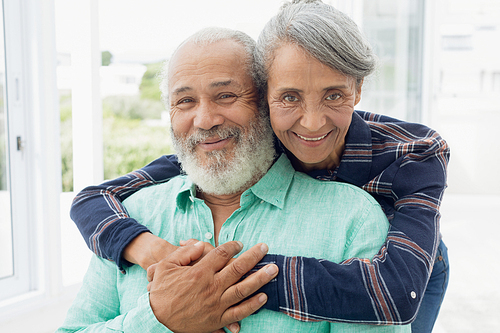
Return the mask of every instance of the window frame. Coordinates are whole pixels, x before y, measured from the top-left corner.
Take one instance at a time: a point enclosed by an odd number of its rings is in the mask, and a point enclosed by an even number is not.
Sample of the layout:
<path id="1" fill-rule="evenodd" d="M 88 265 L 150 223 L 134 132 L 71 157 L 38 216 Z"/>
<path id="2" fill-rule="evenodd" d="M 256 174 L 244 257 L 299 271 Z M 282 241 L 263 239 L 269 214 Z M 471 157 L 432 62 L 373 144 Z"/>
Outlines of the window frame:
<path id="1" fill-rule="evenodd" d="M 7 141 L 8 145 L 7 154 L 11 211 L 13 270 L 13 275 L 0 279 L 0 301 L 23 294 L 32 289 L 33 275 L 33 270 L 30 240 L 32 234 L 28 225 L 28 211 L 25 207 L 27 194 L 27 173 L 26 164 L 28 152 L 22 147 L 18 150 L 17 136 L 21 138 L 21 143 L 25 142 L 26 138 L 25 123 L 24 73 L 23 62 L 21 37 L 20 16 L 20 8 L 10 1 L 4 0 L 2 4 L 3 10 L 4 34 L 5 66 L 5 112 L 7 116 Z"/>
<path id="2" fill-rule="evenodd" d="M 17 267 L 13 282 L 19 282 L 11 294 L 0 300 L 0 327 L 6 331 L 26 332 L 31 331 L 52 331 L 62 323 L 68 308 L 79 289 L 78 285 L 66 287 L 62 285 L 61 258 L 60 215 L 61 173 L 58 94 L 56 80 L 56 61 L 54 15 L 54 0 L 3 0 L 5 23 L 6 54 L 9 119 L 9 148 L 11 152 L 12 208 L 14 223 L 17 262 L 25 268 Z M 17 151 L 16 136 L 21 136 L 24 146 L 21 151 Z M 11 287 L 3 283 L 0 288 Z"/>

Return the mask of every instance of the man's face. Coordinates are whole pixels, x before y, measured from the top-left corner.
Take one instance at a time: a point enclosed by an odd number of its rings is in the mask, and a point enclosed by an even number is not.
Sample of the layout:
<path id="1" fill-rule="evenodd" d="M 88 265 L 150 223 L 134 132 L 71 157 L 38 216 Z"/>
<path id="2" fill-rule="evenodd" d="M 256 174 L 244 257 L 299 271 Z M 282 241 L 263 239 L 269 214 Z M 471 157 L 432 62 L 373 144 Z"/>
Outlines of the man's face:
<path id="1" fill-rule="evenodd" d="M 169 72 L 169 98 L 171 110 L 172 140 L 183 168 L 191 179 L 203 192 L 216 195 L 235 194 L 247 189 L 262 177 L 273 162 L 274 152 L 272 130 L 267 119 L 258 113 L 257 96 L 251 77 L 247 72 L 243 47 L 234 42 L 225 40 L 205 46 L 188 43 L 178 50 L 172 59 Z"/>
<path id="2" fill-rule="evenodd" d="M 181 47 L 176 53 L 170 63 L 169 78 L 169 97 L 171 112 L 171 124 L 174 135 L 180 139 L 195 138 L 199 133 L 218 128 L 218 132 L 211 132 L 209 138 L 205 135 L 198 139 L 193 148 L 202 165 L 210 161 L 209 157 L 223 151 L 228 159 L 232 158 L 239 137 L 234 132 L 246 133 L 251 122 L 255 121 L 258 113 L 257 102 L 257 94 L 250 76 L 247 72 L 245 62 L 245 53 L 242 46 L 233 41 L 227 40 L 204 46 L 196 45 L 190 42 Z"/>

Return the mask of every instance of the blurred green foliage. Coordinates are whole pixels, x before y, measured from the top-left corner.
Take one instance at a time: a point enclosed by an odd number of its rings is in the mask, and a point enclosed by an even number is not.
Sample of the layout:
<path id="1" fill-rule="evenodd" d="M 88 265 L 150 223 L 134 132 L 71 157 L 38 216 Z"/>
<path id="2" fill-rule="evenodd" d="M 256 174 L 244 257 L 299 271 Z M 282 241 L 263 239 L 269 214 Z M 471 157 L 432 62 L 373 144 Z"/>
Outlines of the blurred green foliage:
<path id="1" fill-rule="evenodd" d="M 112 179 L 141 168 L 162 155 L 174 153 L 170 143 L 170 131 L 167 125 L 161 122 L 161 113 L 165 110 L 160 100 L 160 96 L 156 74 L 161 67 L 161 63 L 147 65 L 148 69 L 144 75 L 140 87 L 140 95 L 134 96 L 110 96 L 103 99 L 103 149 L 104 179 Z M 72 148 L 72 129 L 71 106 L 71 96 L 62 94 L 60 98 L 61 136 L 62 171 L 63 191 L 73 191 Z"/>
<path id="2" fill-rule="evenodd" d="M 117 117 L 106 117 L 103 123 L 104 159 L 104 179 L 111 179 L 115 178 L 142 167 L 161 156 L 167 154 L 171 154 L 173 151 L 170 144 L 169 129 L 165 126 L 157 126 L 145 125 L 143 120 L 135 119 L 129 119 Z"/>
<path id="3" fill-rule="evenodd" d="M 104 66 L 108 66 L 111 64 L 113 56 L 109 51 L 102 51 L 101 54 L 101 65 Z"/>
<path id="4" fill-rule="evenodd" d="M 139 88 L 140 90 L 140 95 L 141 99 L 147 99 L 151 100 L 160 101 L 161 99 L 161 93 L 159 87 L 160 80 L 158 76 L 162 68 L 164 61 L 148 64 L 146 64 L 147 69 L 143 77 Z"/>
<path id="5" fill-rule="evenodd" d="M 72 151 L 73 153 L 72 144 L 72 123 L 71 94 L 60 94 L 60 121 L 61 119 L 60 130 L 62 170 L 62 186 L 64 192 L 71 191 L 73 190 L 73 158 Z"/>
<path id="6" fill-rule="evenodd" d="M 6 144 L 7 146 L 5 131 L 4 132 L 5 125 L 2 119 L 1 118 L 5 116 L 4 115 L 0 110 L 0 190 L 7 190 L 7 158 L 6 153 L 7 149 Z"/>
<path id="7" fill-rule="evenodd" d="M 4 109 L 3 87 L 0 83 L 0 190 L 7 190 L 7 155 L 6 157 L 7 149 L 7 145 L 6 134 L 5 130 L 6 126 L 5 124 L 7 120 L 6 117 L 6 113 Z"/>

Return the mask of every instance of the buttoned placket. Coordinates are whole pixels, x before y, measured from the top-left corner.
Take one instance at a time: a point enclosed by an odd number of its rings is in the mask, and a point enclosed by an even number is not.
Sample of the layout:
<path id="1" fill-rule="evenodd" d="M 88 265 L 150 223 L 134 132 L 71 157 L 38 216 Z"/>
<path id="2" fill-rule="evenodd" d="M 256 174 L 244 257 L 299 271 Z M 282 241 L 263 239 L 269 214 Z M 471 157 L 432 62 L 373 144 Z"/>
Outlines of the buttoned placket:
<path id="1" fill-rule="evenodd" d="M 199 240 L 209 243 L 215 247 L 214 226 L 212 214 L 209 207 L 204 203 L 204 201 L 195 197 L 191 194 L 189 198 L 191 202 L 189 210 L 190 209 L 195 217 L 195 222 L 200 233 Z"/>
<path id="2" fill-rule="evenodd" d="M 235 239 L 235 235 L 238 228 L 243 221 L 249 210 L 249 208 L 256 200 L 255 195 L 249 191 L 243 193 L 240 203 L 241 207 L 236 210 L 231 215 L 225 222 L 222 226 L 219 235 L 219 245 L 233 240 L 239 240 Z M 246 249 L 245 247 L 240 253 L 244 252 Z"/>

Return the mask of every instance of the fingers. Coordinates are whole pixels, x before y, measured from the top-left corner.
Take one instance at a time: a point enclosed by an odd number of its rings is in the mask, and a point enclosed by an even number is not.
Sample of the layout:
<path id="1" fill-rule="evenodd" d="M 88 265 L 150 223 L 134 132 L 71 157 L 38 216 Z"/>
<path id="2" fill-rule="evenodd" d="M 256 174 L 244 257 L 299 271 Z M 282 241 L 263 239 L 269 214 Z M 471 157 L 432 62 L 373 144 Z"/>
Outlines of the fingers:
<path id="1" fill-rule="evenodd" d="M 243 276 L 258 264 L 267 253 L 268 249 L 267 245 L 263 243 L 259 243 L 243 253 L 226 267 L 218 274 L 218 277 L 221 281 L 222 285 L 229 286 L 234 284 L 240 280 Z"/>
<path id="2" fill-rule="evenodd" d="M 217 247 L 211 251 L 203 258 L 200 261 L 196 266 L 209 270 L 215 273 L 221 270 L 225 266 L 228 261 L 242 250 L 243 246 L 242 242 L 236 241 L 231 241 Z M 233 283 L 237 281 L 236 279 Z"/>
<path id="3" fill-rule="evenodd" d="M 231 324 L 227 326 L 226 327 L 233 333 L 238 333 L 240 330 L 240 325 L 236 322 Z"/>
<path id="4" fill-rule="evenodd" d="M 202 256 L 197 260 L 192 262 L 191 265 L 195 265 L 196 264 L 206 255 L 212 250 L 215 248 L 214 246 L 209 243 L 203 241 L 204 249 Z M 193 245 L 194 244 L 198 242 L 198 240 L 194 239 L 190 239 L 186 241 L 180 241 L 180 245 L 183 246 Z"/>
<path id="5" fill-rule="evenodd" d="M 278 267 L 274 264 L 269 264 L 260 269 L 256 272 L 245 279 L 229 287 L 224 293 L 221 298 L 221 301 L 225 304 L 235 304 L 245 299 L 250 296 L 256 292 L 263 286 L 268 283 L 274 278 L 278 275 Z"/>
<path id="6" fill-rule="evenodd" d="M 267 295 L 263 293 L 260 293 L 245 301 L 239 304 L 234 306 L 227 309 L 222 316 L 222 322 L 234 322 L 239 321 L 249 316 L 263 306 L 267 301 Z"/>
<path id="7" fill-rule="evenodd" d="M 239 324 L 235 322 L 228 325 L 226 327 L 230 332 L 234 333 L 238 333 L 240 329 L 240 325 Z M 211 333 L 225 333 L 224 329 L 221 328 Z"/>
<path id="8" fill-rule="evenodd" d="M 191 238 L 191 239 L 186 240 L 182 240 L 178 243 L 182 246 L 194 245 L 194 244 L 198 242 L 198 240 L 196 239 Z"/>
<path id="9" fill-rule="evenodd" d="M 187 266 L 192 262 L 198 259 L 203 253 L 204 249 L 203 242 L 198 242 L 193 245 L 180 247 L 159 263 L 162 264 L 174 264 L 178 266 Z M 156 267 L 153 269 L 156 270 Z M 149 273 L 149 267 L 148 270 Z"/>
<path id="10" fill-rule="evenodd" d="M 157 264 L 152 264 L 154 265 L 150 265 L 147 270 L 147 278 L 148 282 L 151 282 L 153 280 L 155 269 L 156 271 Z"/>

